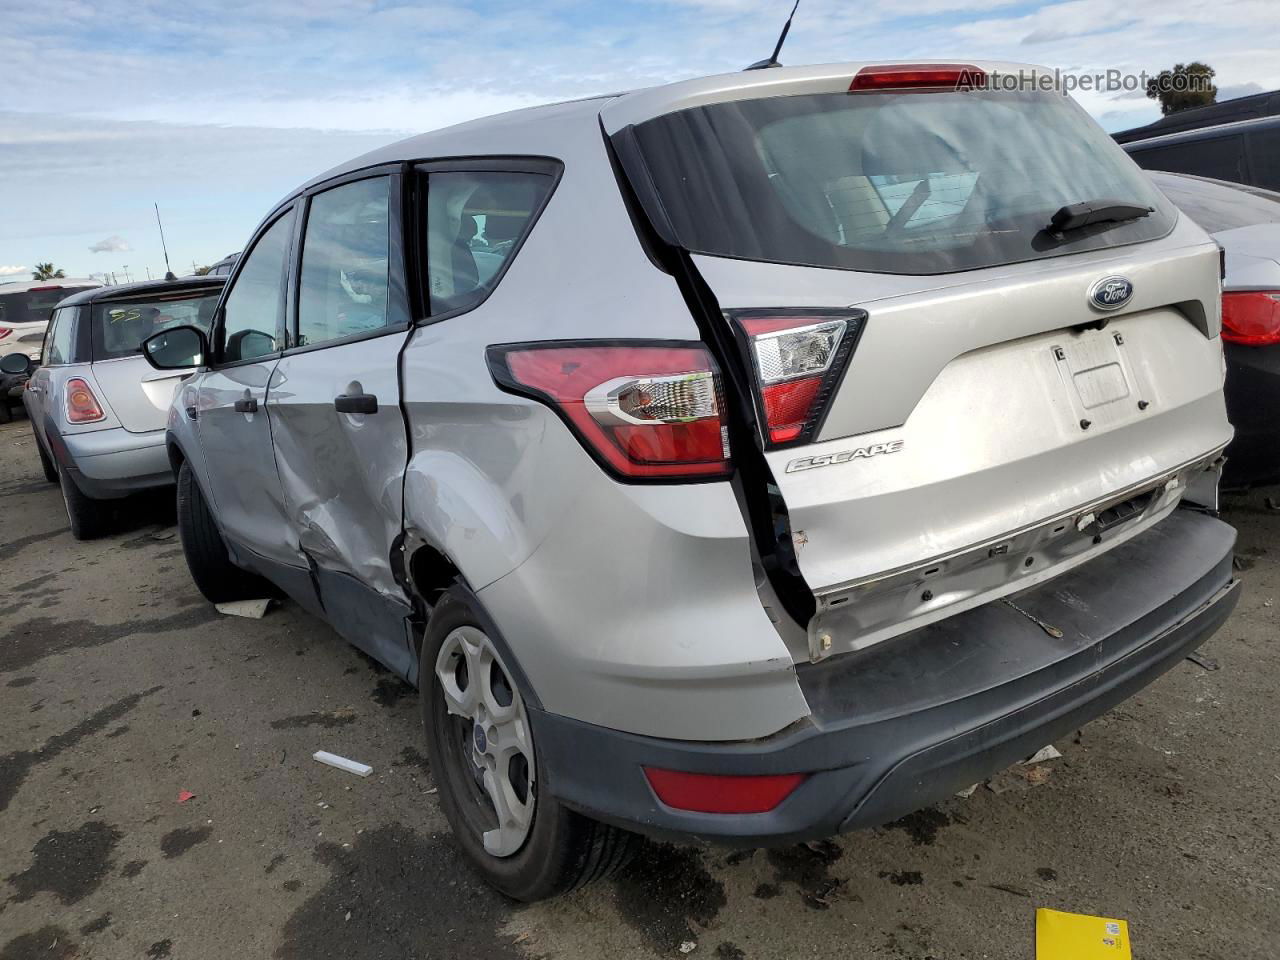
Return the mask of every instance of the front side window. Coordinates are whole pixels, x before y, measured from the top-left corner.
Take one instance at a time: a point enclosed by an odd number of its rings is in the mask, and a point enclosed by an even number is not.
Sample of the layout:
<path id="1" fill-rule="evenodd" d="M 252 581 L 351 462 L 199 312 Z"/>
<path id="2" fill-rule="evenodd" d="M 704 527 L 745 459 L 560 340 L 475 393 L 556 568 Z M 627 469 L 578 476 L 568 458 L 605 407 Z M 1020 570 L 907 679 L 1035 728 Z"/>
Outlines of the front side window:
<path id="1" fill-rule="evenodd" d="M 430 312 L 435 315 L 466 309 L 482 301 L 496 284 L 507 261 L 524 236 L 553 186 L 553 178 L 547 174 L 511 171 L 507 172 L 447 172 L 430 174 L 428 180 L 426 226 Z"/>
<path id="2" fill-rule="evenodd" d="M 165 297 L 150 297 L 120 302 L 97 302 L 91 307 L 92 348 L 94 361 L 114 359 L 140 354 L 142 341 L 153 334 L 172 327 L 186 325 L 197 327 L 208 334 L 219 292 L 206 290 Z"/>
<path id="3" fill-rule="evenodd" d="M 293 211 L 280 218 L 257 240 L 226 298 L 220 340 L 222 362 L 227 363 L 253 359 L 278 352 L 281 348 L 279 333 L 283 302 L 284 270 L 293 230 Z"/>
<path id="4" fill-rule="evenodd" d="M 75 325 L 74 320 L 77 307 L 59 309 L 55 312 L 45 341 L 43 363 L 47 365 L 66 364 L 72 362 L 74 329 Z"/>
<path id="5" fill-rule="evenodd" d="M 380 177 L 336 187 L 312 197 L 303 243 L 298 315 L 298 346 L 306 346 L 377 331 L 387 326 L 389 297 L 389 215 L 390 178 Z"/>
<path id="6" fill-rule="evenodd" d="M 797 95 L 750 99 L 685 109 L 636 125 L 636 143 L 657 193 L 655 200 L 680 245 L 694 252 L 742 259 L 901 274 L 937 274 L 1020 262 L 1159 238 L 1171 231 L 1177 214 L 1117 146 L 1075 103 L 1057 93 L 960 90 Z M 1147 217 L 1055 236 L 1046 228 L 1062 206 L 1101 199 L 1154 208 Z"/>

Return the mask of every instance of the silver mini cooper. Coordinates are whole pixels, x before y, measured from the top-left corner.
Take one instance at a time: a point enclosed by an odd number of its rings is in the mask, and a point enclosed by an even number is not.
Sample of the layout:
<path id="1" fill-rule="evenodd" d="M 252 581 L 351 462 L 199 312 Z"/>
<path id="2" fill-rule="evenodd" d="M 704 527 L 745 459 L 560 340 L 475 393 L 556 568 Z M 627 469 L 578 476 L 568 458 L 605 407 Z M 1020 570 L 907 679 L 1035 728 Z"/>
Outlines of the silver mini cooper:
<path id="1" fill-rule="evenodd" d="M 282 591 L 420 688 L 431 766 L 458 843 L 491 884 L 516 898 L 538 899 L 603 874 L 625 859 L 633 833 L 767 846 L 885 823 L 1021 759 L 1141 689 L 1211 634 L 1234 607 L 1233 530 L 1215 517 L 1220 453 L 1233 434 L 1224 410 L 1218 247 L 1172 205 L 1074 102 L 1016 64 L 856 64 L 753 71 L 510 113 L 407 140 L 359 158 L 300 187 L 269 213 L 232 271 L 211 331 L 174 327 L 146 341 L 145 353 L 160 370 L 199 368 L 176 392 L 166 433 L 184 547 L 197 586 L 213 602 Z"/>

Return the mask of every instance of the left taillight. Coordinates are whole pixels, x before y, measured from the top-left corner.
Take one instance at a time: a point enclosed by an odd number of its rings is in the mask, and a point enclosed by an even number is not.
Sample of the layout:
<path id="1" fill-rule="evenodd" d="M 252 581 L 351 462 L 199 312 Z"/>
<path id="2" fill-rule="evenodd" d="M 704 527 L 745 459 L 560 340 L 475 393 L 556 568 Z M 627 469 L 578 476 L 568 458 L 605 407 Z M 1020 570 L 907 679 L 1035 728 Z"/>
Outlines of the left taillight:
<path id="1" fill-rule="evenodd" d="M 693 480 L 725 478 L 731 470 L 730 457 L 718 370 L 702 344 L 574 341 L 491 346 L 488 351 L 489 367 L 499 387 L 546 403 L 563 418 L 591 454 L 617 478 L 627 480 Z"/>
<path id="2" fill-rule="evenodd" d="M 759 405 L 769 446 L 779 447 L 808 442 L 813 439 L 842 376 L 865 319 L 865 313 L 853 311 L 838 314 L 777 311 L 742 310 L 729 314 L 742 330 L 759 395 Z"/>
<path id="3" fill-rule="evenodd" d="M 70 378 L 66 384 L 66 418 L 69 423 L 76 424 L 94 422 L 105 419 L 105 413 L 89 385 L 83 378 Z"/>
<path id="4" fill-rule="evenodd" d="M 1280 343 L 1280 291 L 1225 292 L 1222 299 L 1222 336 L 1225 341 L 1246 345 L 1260 346 Z"/>

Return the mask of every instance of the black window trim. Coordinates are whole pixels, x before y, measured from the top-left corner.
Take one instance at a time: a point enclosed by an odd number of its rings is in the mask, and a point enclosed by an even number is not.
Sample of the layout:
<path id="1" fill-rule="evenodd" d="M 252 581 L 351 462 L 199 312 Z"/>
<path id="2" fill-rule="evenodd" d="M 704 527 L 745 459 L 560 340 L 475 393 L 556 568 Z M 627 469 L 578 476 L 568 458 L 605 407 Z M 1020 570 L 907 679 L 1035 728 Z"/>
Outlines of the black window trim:
<path id="1" fill-rule="evenodd" d="M 413 232 L 415 290 L 421 315 L 415 322 L 415 326 L 425 326 L 445 321 L 470 312 L 484 304 L 500 284 L 511 264 L 515 261 L 555 194 L 564 173 L 564 163 L 555 157 L 531 155 L 481 155 L 483 156 L 443 158 L 413 161 L 412 166 L 416 188 L 414 192 L 424 195 L 431 189 L 430 178 L 433 173 L 461 172 L 472 173 L 531 173 L 551 177 L 550 186 L 537 208 L 532 212 L 526 227 L 491 280 L 482 298 L 464 306 L 434 315 L 430 309 L 428 266 L 426 255 L 426 216 L 423 204 L 415 204 L 411 212 L 413 220 L 409 225 Z M 420 189 L 423 178 L 426 182 L 425 190 Z"/>
<path id="2" fill-rule="evenodd" d="M 298 198 L 292 197 L 287 201 L 277 206 L 262 223 L 237 261 L 232 272 L 226 279 L 215 312 L 209 340 L 210 354 L 205 366 L 208 370 L 223 370 L 251 364 L 268 362 L 281 356 L 284 351 L 278 350 L 255 357 L 228 362 L 221 361 L 225 325 L 225 306 L 242 269 L 263 237 L 283 218 L 297 212 Z M 295 216 L 292 231 L 282 264 L 280 297 L 277 309 L 276 336 L 283 343 L 287 325 L 285 320 L 288 289 L 287 280 L 296 239 L 299 217 Z"/>
<path id="3" fill-rule="evenodd" d="M 403 183 L 403 164 L 398 163 L 361 169 L 311 186 L 299 198 L 302 210 L 289 259 L 288 303 L 286 308 L 285 347 L 281 356 L 291 356 L 336 347 L 398 333 L 402 334 L 412 326 L 412 312 L 408 303 L 407 261 L 405 246 Z M 312 200 L 318 195 L 354 182 L 380 178 L 388 179 L 389 198 L 388 251 L 388 314 L 396 313 L 396 321 L 377 329 L 306 345 L 297 345 L 302 261 Z"/>

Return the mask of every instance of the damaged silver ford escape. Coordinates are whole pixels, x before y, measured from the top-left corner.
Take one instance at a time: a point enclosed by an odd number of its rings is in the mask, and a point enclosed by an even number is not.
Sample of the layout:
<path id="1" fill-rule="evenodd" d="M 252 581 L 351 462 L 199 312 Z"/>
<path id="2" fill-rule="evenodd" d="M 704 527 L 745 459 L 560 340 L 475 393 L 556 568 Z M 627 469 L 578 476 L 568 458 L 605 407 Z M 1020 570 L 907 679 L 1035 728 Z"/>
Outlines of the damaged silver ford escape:
<path id="1" fill-rule="evenodd" d="M 184 547 L 195 583 L 212 602 L 281 591 L 420 688 L 431 766 L 458 843 L 492 885 L 518 899 L 542 898 L 602 874 L 625 858 L 633 833 L 766 846 L 884 823 L 977 781 L 1096 716 L 1148 684 L 1221 626 L 1236 601 L 1232 529 L 1214 517 L 1220 454 L 1232 433 L 1223 409 L 1218 247 L 1173 207 L 1075 103 L 1057 91 L 974 83 L 1006 64 L 846 64 L 754 71 L 511 113 L 407 140 L 362 157 L 303 186 L 271 211 L 240 258 L 218 305 L 213 331 L 170 328 L 145 343 L 158 368 L 200 368 L 176 394 L 167 429 Z"/>

